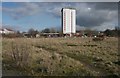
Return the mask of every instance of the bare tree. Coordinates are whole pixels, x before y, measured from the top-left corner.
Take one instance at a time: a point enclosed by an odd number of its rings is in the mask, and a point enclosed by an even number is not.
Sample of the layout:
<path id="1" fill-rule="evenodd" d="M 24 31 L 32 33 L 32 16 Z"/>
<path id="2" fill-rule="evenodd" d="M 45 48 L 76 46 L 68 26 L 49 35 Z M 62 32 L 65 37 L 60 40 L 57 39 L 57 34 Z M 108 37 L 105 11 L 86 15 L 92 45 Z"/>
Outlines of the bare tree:
<path id="1" fill-rule="evenodd" d="M 28 34 L 29 34 L 33 37 L 35 37 L 37 33 L 38 34 L 39 33 L 38 30 L 35 30 L 32 28 L 28 30 Z"/>

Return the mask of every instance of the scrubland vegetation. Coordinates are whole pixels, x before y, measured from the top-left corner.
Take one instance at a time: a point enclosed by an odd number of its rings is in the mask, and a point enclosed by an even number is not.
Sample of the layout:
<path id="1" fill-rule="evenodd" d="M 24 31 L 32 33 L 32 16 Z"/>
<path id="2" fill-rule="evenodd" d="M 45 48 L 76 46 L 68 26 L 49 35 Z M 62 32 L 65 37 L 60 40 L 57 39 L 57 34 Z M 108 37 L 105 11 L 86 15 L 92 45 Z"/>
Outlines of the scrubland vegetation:
<path id="1" fill-rule="evenodd" d="M 6 39 L 2 39 L 2 53 L 3 61 L 2 59 L 3 76 L 106 76 L 110 75 L 119 76 L 120 61 L 118 59 L 119 56 L 118 51 L 118 39 L 114 37 L 110 37 L 108 38 L 107 38 L 102 41 L 93 41 L 92 38 L 20 38 Z"/>

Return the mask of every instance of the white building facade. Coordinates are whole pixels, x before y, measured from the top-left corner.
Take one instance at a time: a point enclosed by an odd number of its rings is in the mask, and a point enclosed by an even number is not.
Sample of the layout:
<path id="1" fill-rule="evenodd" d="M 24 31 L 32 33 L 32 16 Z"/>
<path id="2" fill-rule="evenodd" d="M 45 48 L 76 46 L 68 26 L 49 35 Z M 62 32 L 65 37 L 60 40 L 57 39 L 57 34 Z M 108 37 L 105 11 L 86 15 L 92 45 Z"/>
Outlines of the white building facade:
<path id="1" fill-rule="evenodd" d="M 5 29 L 0 29 L 0 34 L 11 34 L 15 33 L 13 30 L 4 28 Z"/>
<path id="2" fill-rule="evenodd" d="M 76 33 L 76 10 L 72 8 L 63 8 L 62 11 L 62 28 L 63 34 L 72 34 Z"/>

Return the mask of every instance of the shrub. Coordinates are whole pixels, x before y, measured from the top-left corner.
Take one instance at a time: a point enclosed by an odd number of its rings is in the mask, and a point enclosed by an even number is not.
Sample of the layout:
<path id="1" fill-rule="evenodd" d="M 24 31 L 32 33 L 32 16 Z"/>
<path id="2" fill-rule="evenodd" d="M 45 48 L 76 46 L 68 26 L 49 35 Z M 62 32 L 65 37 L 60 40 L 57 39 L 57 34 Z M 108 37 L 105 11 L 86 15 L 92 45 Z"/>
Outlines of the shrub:
<path id="1" fill-rule="evenodd" d="M 11 52 L 12 60 L 15 62 L 16 66 L 22 67 L 27 66 L 28 66 L 30 55 L 30 47 L 25 44 L 16 44 L 12 42 L 11 46 L 12 54 Z"/>
<path id="2" fill-rule="evenodd" d="M 98 38 L 93 38 L 93 41 L 103 41 L 104 38 L 96 37 Z"/>

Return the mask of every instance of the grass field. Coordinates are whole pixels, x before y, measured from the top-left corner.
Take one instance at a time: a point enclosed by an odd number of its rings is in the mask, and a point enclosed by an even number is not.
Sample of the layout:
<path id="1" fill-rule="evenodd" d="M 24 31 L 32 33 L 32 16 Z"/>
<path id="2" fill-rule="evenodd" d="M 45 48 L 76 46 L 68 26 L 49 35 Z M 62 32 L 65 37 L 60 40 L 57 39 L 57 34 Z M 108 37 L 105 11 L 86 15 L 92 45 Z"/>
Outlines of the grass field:
<path id="1" fill-rule="evenodd" d="M 118 60 L 118 55 L 119 57 L 118 50 L 118 39 L 113 37 L 106 38 L 106 39 L 102 41 L 92 41 L 92 38 L 24 38 L 6 39 L 2 39 L 2 47 L 3 65 L 2 63 L 3 69 L 3 76 L 47 76 L 59 76 L 57 75 L 64 76 L 101 76 L 114 75 L 118 76 L 119 74 L 119 72 L 120 64 Z"/>

